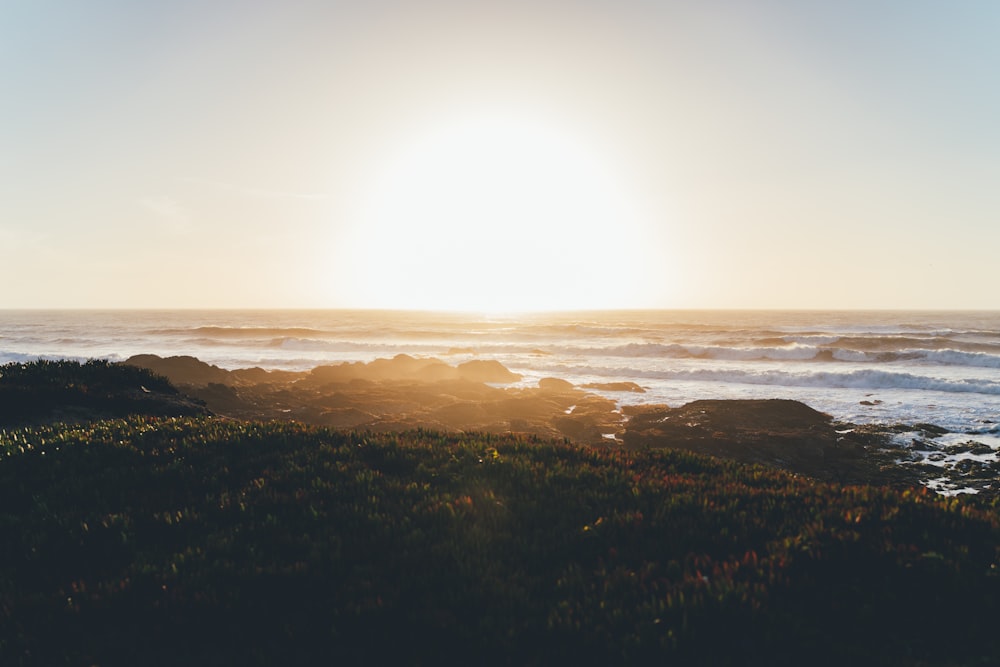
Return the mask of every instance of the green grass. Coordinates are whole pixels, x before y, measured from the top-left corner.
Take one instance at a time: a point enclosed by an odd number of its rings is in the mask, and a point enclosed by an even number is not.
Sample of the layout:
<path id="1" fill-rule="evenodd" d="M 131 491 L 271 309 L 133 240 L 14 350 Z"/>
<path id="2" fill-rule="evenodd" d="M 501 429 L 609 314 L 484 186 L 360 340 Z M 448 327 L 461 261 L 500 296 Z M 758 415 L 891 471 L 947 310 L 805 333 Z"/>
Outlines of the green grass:
<path id="1" fill-rule="evenodd" d="M 343 433 L 297 425 L 135 417 L 76 426 L 25 427 L 0 433 L 0 664 L 148 665 L 413 664 L 995 665 L 1000 656 L 1000 635 L 996 632 L 1000 519 L 996 507 L 912 492 L 821 484 L 775 471 L 672 451 L 630 453 L 513 437 Z"/>

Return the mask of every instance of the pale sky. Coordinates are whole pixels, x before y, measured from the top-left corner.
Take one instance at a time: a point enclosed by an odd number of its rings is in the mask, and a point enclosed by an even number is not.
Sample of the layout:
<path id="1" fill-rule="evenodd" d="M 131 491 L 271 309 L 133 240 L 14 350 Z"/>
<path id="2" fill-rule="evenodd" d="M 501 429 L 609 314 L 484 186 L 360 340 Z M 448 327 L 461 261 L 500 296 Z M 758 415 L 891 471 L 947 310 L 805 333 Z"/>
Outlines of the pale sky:
<path id="1" fill-rule="evenodd" d="M 0 13 L 0 308 L 178 307 L 655 308 L 1000 308 L 1000 3 L 992 0 L 525 1 L 420 1 L 4 0 Z"/>

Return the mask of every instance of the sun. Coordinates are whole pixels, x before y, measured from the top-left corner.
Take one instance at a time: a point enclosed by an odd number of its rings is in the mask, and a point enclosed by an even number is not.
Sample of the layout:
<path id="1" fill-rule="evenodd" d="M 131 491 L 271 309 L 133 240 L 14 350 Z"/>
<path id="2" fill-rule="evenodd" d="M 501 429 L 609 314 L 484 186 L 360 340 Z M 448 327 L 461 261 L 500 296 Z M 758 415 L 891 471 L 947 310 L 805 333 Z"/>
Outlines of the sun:
<path id="1" fill-rule="evenodd" d="M 645 250 L 642 241 L 643 219 L 641 207 L 604 156 L 577 136 L 554 124 L 508 114 L 473 116 L 432 127 L 402 143 L 374 174 L 353 217 L 353 229 L 349 243 L 353 295 L 366 307 L 493 312 L 591 309 L 632 307 L 637 287 L 627 276 L 634 275 Z"/>

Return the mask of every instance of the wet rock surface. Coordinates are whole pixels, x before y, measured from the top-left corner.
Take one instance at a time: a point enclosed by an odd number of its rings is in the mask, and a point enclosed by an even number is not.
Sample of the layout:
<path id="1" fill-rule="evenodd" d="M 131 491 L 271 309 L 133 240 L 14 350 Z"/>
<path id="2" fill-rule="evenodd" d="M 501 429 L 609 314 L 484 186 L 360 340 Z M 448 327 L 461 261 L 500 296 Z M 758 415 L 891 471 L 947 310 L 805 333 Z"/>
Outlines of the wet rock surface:
<path id="1" fill-rule="evenodd" d="M 880 452 L 882 456 L 890 459 L 899 468 L 909 471 L 918 476 L 920 483 L 943 494 L 976 493 L 986 497 L 992 497 L 1000 493 L 1000 430 L 988 429 L 973 433 L 951 433 L 944 429 L 928 424 L 917 424 L 912 426 L 898 425 L 889 428 Z"/>

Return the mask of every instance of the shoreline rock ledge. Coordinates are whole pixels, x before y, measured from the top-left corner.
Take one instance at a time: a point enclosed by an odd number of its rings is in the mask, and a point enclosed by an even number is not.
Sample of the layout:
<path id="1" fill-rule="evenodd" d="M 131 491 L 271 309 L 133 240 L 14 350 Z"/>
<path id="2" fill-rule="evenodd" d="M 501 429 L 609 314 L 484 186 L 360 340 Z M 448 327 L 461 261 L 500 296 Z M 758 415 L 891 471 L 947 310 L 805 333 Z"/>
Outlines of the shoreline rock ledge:
<path id="1" fill-rule="evenodd" d="M 623 438 L 624 446 L 629 449 L 662 448 L 682 449 L 748 463 L 760 463 L 823 479 L 849 482 L 871 481 L 876 472 L 868 459 L 872 439 L 863 434 L 841 433 L 831 417 L 800 402 L 786 399 L 726 399 L 722 400 L 697 400 L 679 407 L 647 406 L 625 410 L 630 417 Z"/>
<path id="2" fill-rule="evenodd" d="M 369 362 L 321 366 L 301 372 L 248 369 L 228 371 L 190 357 L 139 355 L 124 361 L 165 376 L 184 393 L 205 403 L 214 414 L 240 419 L 293 420 L 339 428 L 385 431 L 424 428 L 445 431 L 517 433 L 566 438 L 580 445 L 623 447 L 627 449 L 663 448 L 682 449 L 748 463 L 763 464 L 823 480 L 844 483 L 872 483 L 906 487 L 919 485 L 927 474 L 918 467 L 898 465 L 899 452 L 888 450 L 885 429 L 867 429 L 833 421 L 832 417 L 798 401 L 783 399 L 744 399 L 698 400 L 675 408 L 651 404 L 618 406 L 616 401 L 557 378 L 543 378 L 536 387 L 501 387 L 520 378 L 497 362 L 469 362 L 455 367 L 433 358 L 416 358 L 405 355 Z M 614 388 L 635 391 L 639 385 Z"/>

